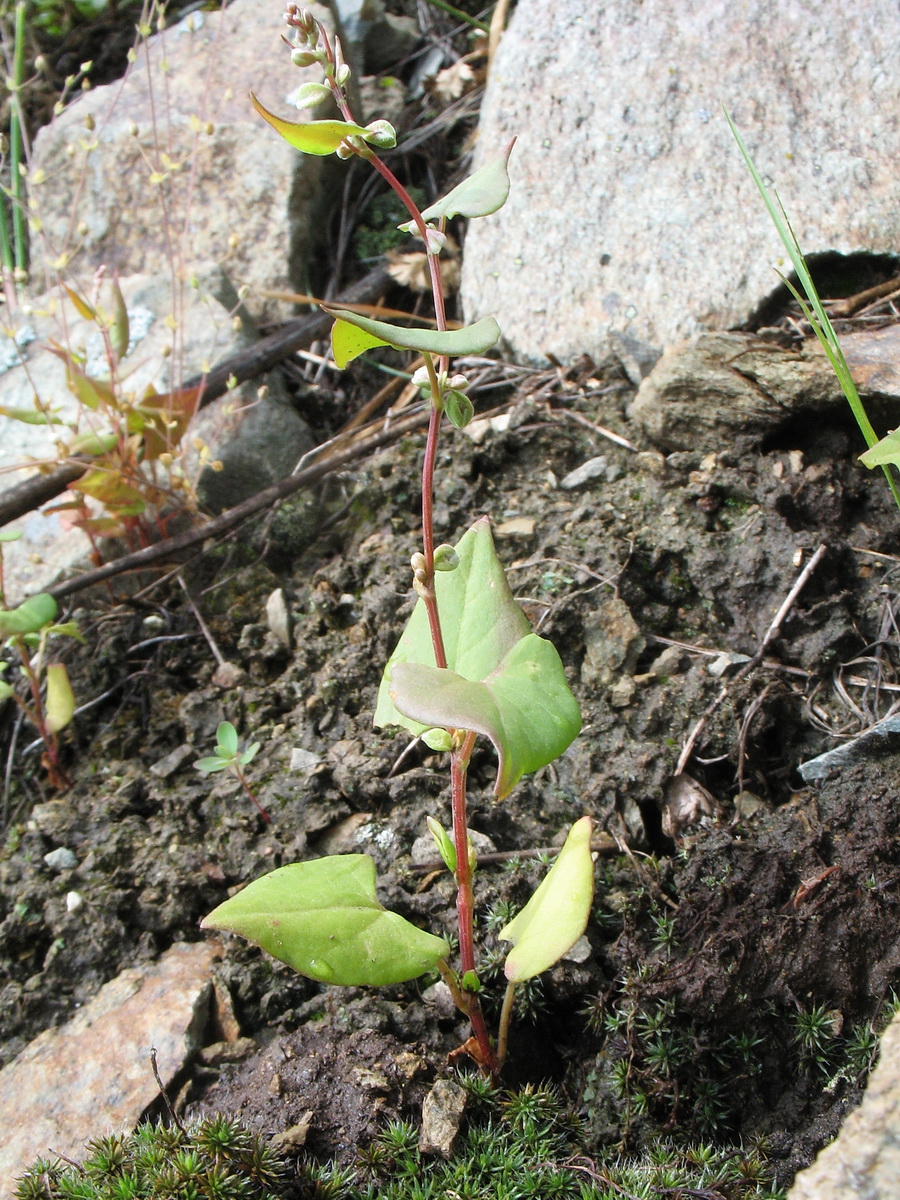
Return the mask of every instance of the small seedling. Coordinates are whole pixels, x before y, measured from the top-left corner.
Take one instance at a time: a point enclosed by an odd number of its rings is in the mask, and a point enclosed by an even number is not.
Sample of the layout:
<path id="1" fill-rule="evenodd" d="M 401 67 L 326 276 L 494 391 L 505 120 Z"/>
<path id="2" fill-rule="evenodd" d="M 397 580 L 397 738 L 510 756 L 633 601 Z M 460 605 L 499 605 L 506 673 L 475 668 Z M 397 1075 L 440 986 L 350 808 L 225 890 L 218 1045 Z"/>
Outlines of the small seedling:
<path id="1" fill-rule="evenodd" d="M 30 699 L 23 697 L 12 683 L 3 678 L 9 668 L 9 663 L 0 660 L 0 702 L 12 698 L 36 729 L 45 747 L 42 762 L 54 787 L 61 791 L 67 790 L 71 783 L 61 763 L 57 734 L 73 720 L 75 701 L 66 666 L 61 662 L 46 662 L 46 653 L 49 640 L 57 636 L 68 636 L 83 640 L 74 622 L 56 623 L 58 605 L 51 595 L 43 593 L 32 597 L 12 610 L 0 609 L 0 639 L 18 654 L 20 669 L 27 683 Z"/>
<path id="2" fill-rule="evenodd" d="M 433 509 L 437 448 L 444 414 L 459 429 L 474 415 L 465 375 L 451 370 L 451 356 L 482 354 L 498 341 L 501 331 L 492 316 L 460 329 L 448 330 L 439 263 L 450 219 L 483 217 L 500 209 L 510 192 L 507 165 L 513 144 L 423 212 L 377 152 L 394 148 L 397 134 L 387 121 L 356 122 L 346 91 L 351 72 L 336 37 L 333 42 L 311 13 L 289 4 L 285 19 L 293 33 L 292 58 L 299 67 L 320 66 L 323 80 L 302 85 L 297 104 L 308 108 L 330 98 L 342 119 L 292 123 L 269 112 L 253 97 L 256 110 L 288 143 L 306 154 L 365 160 L 393 190 L 411 217 L 402 227 L 424 243 L 437 328 L 407 328 L 333 309 L 332 353 L 339 368 L 374 346 L 416 351 L 426 365 L 412 377 L 431 412 L 422 472 L 422 547 L 411 556 L 412 584 L 419 600 L 382 677 L 374 718 L 376 727 L 403 727 L 421 738 L 431 749 L 449 753 L 452 830 L 447 832 L 433 815 L 427 822 L 441 857 L 457 882 L 459 967 L 449 966 L 450 943 L 385 910 L 377 900 L 374 861 L 359 853 L 288 865 L 250 884 L 204 919 L 203 926 L 240 933 L 310 978 L 334 984 L 380 985 L 405 981 L 437 968 L 473 1032 L 463 1049 L 495 1080 L 503 1063 L 516 986 L 551 968 L 568 952 L 586 928 L 593 895 L 590 817 L 575 822 L 553 867 L 524 908 L 498 934 L 514 945 L 503 966 L 507 985 L 496 1043 L 488 1034 L 479 997 L 482 987 L 475 958 L 473 876 L 476 863 L 467 828 L 466 774 L 478 734 L 490 739 L 499 757 L 494 796 L 503 801 L 524 774 L 536 772 L 561 755 L 581 730 L 581 716 L 555 647 L 536 634 L 514 598 L 496 551 L 487 517 L 478 519 L 455 546 L 435 544 Z"/>
<path id="3" fill-rule="evenodd" d="M 218 725 L 216 733 L 217 741 L 215 755 L 199 759 L 192 765 L 205 775 L 229 770 L 239 781 L 244 791 L 252 801 L 266 823 L 271 823 L 271 817 L 258 801 L 245 776 L 242 768 L 250 764 L 258 753 L 261 743 L 255 742 L 240 752 L 237 731 L 229 721 L 223 721 Z"/>

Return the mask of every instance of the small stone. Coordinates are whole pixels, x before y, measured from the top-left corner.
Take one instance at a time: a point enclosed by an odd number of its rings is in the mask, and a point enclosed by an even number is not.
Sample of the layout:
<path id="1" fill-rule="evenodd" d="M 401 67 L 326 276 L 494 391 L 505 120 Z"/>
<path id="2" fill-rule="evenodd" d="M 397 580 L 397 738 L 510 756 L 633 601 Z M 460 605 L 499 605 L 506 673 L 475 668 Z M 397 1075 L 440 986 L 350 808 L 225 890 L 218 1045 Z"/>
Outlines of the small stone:
<path id="1" fill-rule="evenodd" d="M 534 518 L 522 517 L 508 520 L 496 526 L 494 531 L 496 535 L 510 537 L 530 537 L 534 534 L 536 522 Z"/>
<path id="2" fill-rule="evenodd" d="M 269 596 L 266 602 L 266 617 L 269 630 L 277 638 L 280 643 L 289 649 L 292 643 L 292 624 L 284 590 L 278 587 Z"/>
<path id="3" fill-rule="evenodd" d="M 187 743 L 183 744 L 153 764 L 149 768 L 150 773 L 160 779 L 167 779 L 176 773 L 186 762 L 194 757 L 196 752 L 194 748 Z"/>
<path id="4" fill-rule="evenodd" d="M 73 913 L 78 911 L 84 905 L 84 900 L 81 894 L 75 891 L 71 891 L 66 894 L 66 909 L 68 913 Z"/>
<path id="5" fill-rule="evenodd" d="M 211 682 L 216 686 L 225 689 L 231 689 L 244 681 L 246 675 L 242 668 L 230 662 L 222 662 L 216 669 L 211 677 Z"/>
<path id="6" fill-rule="evenodd" d="M 299 747 L 296 747 L 291 750 L 290 767 L 291 771 L 310 773 L 321 764 L 323 760 L 321 755 L 312 752 Z"/>
<path id="7" fill-rule="evenodd" d="M 438 1154 L 445 1158 L 449 1158 L 458 1135 L 467 1100 L 467 1093 L 461 1086 L 450 1080 L 438 1080 L 425 1098 L 422 1111 L 422 1125 L 419 1141 L 419 1152 L 427 1154 Z"/>
<path id="8" fill-rule="evenodd" d="M 586 935 L 582 935 L 578 939 L 567 953 L 563 956 L 563 960 L 580 964 L 585 962 L 591 957 L 592 949 L 590 942 Z"/>
<path id="9" fill-rule="evenodd" d="M 450 1020 L 459 1014 L 449 987 L 442 979 L 423 991 L 422 998 L 425 1004 L 434 1010 L 435 1015 L 439 1019 Z"/>
<path id="10" fill-rule="evenodd" d="M 636 684 L 634 678 L 624 674 L 616 680 L 609 692 L 609 700 L 612 708 L 622 708 L 631 703 L 636 689 Z"/>
<path id="11" fill-rule="evenodd" d="M 215 1042 L 201 1049 L 198 1054 L 198 1059 L 204 1066 L 217 1067 L 227 1063 L 239 1062 L 248 1057 L 258 1048 L 256 1041 L 249 1037 L 241 1037 L 234 1041 L 221 1041 Z"/>
<path id="12" fill-rule="evenodd" d="M 65 847 L 60 847 L 43 855 L 43 860 L 48 867 L 53 871 L 59 873 L 64 871 L 71 870 L 78 866 L 78 860 L 75 854 L 69 849 Z"/>
<path id="13" fill-rule="evenodd" d="M 598 456 L 588 460 L 579 467 L 568 473 L 560 482 L 559 487 L 564 490 L 573 490 L 582 486 L 592 480 L 601 476 L 606 476 L 609 466 L 608 459 L 604 456 Z"/>
<path id="14" fill-rule="evenodd" d="M 649 675 L 656 678 L 674 675 L 680 673 L 684 652 L 677 646 L 668 646 L 653 661 L 648 670 Z"/>
<path id="15" fill-rule="evenodd" d="M 293 1125 L 272 1137 L 270 1143 L 271 1148 L 278 1153 L 289 1153 L 300 1149 L 305 1145 L 313 1117 L 313 1110 L 306 1110 L 300 1122 Z"/>

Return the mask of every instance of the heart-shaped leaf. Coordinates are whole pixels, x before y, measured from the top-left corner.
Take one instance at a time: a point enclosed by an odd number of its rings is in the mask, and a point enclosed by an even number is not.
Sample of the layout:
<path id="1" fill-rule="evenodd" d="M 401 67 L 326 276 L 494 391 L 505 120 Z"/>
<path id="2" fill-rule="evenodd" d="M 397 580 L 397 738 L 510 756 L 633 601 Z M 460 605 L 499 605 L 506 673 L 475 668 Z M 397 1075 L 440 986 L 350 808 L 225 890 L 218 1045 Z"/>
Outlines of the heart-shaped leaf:
<path id="1" fill-rule="evenodd" d="M 436 574 L 435 589 L 449 669 L 436 668 L 425 602 L 419 601 L 384 672 L 375 712 L 375 726 L 400 725 L 421 736 L 434 749 L 449 749 L 450 740 L 445 728 L 473 729 L 491 738 L 501 759 L 495 789 L 497 796 L 505 796 L 521 775 L 539 769 L 563 752 L 580 730 L 581 721 L 577 703 L 569 690 L 561 662 L 553 645 L 531 633 L 531 625 L 514 598 L 496 553 L 487 517 L 481 519 L 468 530 L 455 548 L 459 563 L 455 570 Z"/>
<path id="2" fill-rule="evenodd" d="M 349 122 L 337 121 L 315 121 L 300 123 L 290 122 L 276 116 L 265 108 L 251 92 L 250 98 L 257 111 L 290 145 L 304 153 L 319 156 L 326 156 L 335 152 L 349 135 L 365 136 L 367 132 L 365 128 Z"/>
<path id="3" fill-rule="evenodd" d="M 499 938 L 515 943 L 504 968 L 507 979 L 517 984 L 547 970 L 568 952 L 585 930 L 590 913 L 593 896 L 593 864 L 590 848 L 592 821 L 586 815 L 574 823 L 555 863 L 523 909 L 499 933 Z"/>
<path id="4" fill-rule="evenodd" d="M 380 905 L 375 895 L 375 864 L 370 856 L 359 854 L 334 856 L 285 866 L 255 881 L 221 905 L 204 919 L 201 926 L 238 933 L 302 974 L 325 983 L 361 986 L 382 986 L 412 979 L 430 970 L 451 951 L 447 941 L 425 932 Z"/>
<path id="5" fill-rule="evenodd" d="M 508 170 L 508 161 L 516 139 L 512 139 L 501 157 L 486 164 L 455 187 L 445 196 L 423 211 L 422 216 L 425 221 L 434 221 L 461 215 L 467 217 L 477 217 L 489 215 L 499 210 L 507 200 L 510 189 Z M 402 231 L 417 233 L 416 222 L 410 221 L 398 226 Z"/>
<path id="6" fill-rule="evenodd" d="M 483 318 L 474 324 L 459 329 L 440 331 L 433 329 L 405 328 L 367 318 L 347 310 L 325 308 L 336 320 L 332 333 L 332 349 L 336 365 L 341 368 L 372 346 L 384 345 L 447 356 L 482 354 L 499 340 L 501 331 L 494 317 Z"/>

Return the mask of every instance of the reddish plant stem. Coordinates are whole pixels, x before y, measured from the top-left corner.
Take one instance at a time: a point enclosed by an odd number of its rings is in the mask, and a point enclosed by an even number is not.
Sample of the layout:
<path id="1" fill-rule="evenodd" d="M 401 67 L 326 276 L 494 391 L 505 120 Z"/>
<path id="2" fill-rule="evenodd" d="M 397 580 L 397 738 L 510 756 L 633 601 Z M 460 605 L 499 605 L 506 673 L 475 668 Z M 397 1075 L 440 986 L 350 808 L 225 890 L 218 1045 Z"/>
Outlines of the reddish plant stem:
<path id="1" fill-rule="evenodd" d="M 451 753 L 451 788 L 453 836 L 456 853 L 457 910 L 458 916 L 461 973 L 463 977 L 469 972 L 475 972 L 474 932 L 474 899 L 472 881 L 473 870 L 469 855 L 466 802 L 466 780 L 468 764 L 476 737 L 475 732 L 467 731 L 460 745 Z M 467 993 L 470 1020 L 482 1063 L 492 1076 L 497 1076 L 499 1064 L 487 1030 L 477 994 Z"/>

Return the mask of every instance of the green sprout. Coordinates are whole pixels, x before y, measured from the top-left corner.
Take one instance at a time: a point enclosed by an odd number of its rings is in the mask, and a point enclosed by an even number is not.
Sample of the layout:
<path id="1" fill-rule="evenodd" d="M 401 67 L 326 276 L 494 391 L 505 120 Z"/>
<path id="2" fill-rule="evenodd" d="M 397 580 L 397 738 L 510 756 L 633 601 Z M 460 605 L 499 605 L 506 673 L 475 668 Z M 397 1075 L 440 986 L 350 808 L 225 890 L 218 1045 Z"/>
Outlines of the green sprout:
<path id="1" fill-rule="evenodd" d="M 204 774 L 211 774 L 223 771 L 230 771 L 237 778 L 245 792 L 252 801 L 266 823 L 271 823 L 271 817 L 259 802 L 248 782 L 242 768 L 250 764 L 258 753 L 261 744 L 257 741 L 240 752 L 238 736 L 234 725 L 227 721 L 223 721 L 218 725 L 216 733 L 217 740 L 216 754 L 195 761 L 194 768 Z"/>
<path id="2" fill-rule="evenodd" d="M 57 661 L 46 662 L 47 651 L 51 638 L 65 636 L 83 640 L 75 622 L 56 623 L 58 607 L 54 598 L 45 592 L 28 599 L 13 609 L 0 609 L 0 639 L 5 639 L 5 646 L 17 653 L 19 668 L 27 686 L 28 698 L 22 695 L 15 685 L 4 678 L 9 668 L 8 662 L 0 661 L 0 704 L 11 698 L 34 726 L 44 744 L 42 763 L 47 771 L 51 784 L 59 791 L 66 791 L 72 785 L 60 759 L 57 734 L 71 722 L 75 712 L 75 699 L 65 664 Z"/>

